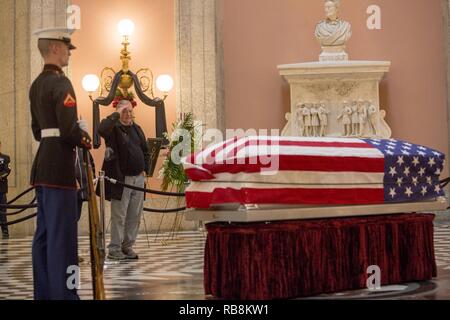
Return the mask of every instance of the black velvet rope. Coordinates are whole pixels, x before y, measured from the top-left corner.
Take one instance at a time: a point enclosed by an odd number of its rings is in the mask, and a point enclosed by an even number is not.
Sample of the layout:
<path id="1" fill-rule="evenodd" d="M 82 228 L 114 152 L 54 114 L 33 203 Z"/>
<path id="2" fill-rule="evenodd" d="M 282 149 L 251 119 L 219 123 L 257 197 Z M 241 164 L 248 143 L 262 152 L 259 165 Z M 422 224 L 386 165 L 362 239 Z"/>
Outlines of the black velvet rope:
<path id="1" fill-rule="evenodd" d="M 30 187 L 30 188 L 26 190 L 17 196 L 12 200 L 6 203 L 9 205 L 13 203 L 21 198 L 25 195 L 29 193 L 30 192 L 36 188 L 34 187 Z"/>
<path id="2" fill-rule="evenodd" d="M 39 206 L 36 204 L 30 204 L 28 205 L 0 205 L 0 209 L 25 209 L 36 208 Z"/>
<path id="3" fill-rule="evenodd" d="M 130 189 L 147 193 L 159 195 L 169 196 L 180 197 L 184 197 L 186 193 L 180 193 L 166 192 L 149 189 L 142 188 L 126 184 L 120 181 L 106 177 L 105 176 L 105 180 L 113 184 L 117 184 Z"/>
<path id="4" fill-rule="evenodd" d="M 0 212 L 0 215 L 7 216 L 11 216 L 19 214 L 31 208 L 24 208 L 18 211 L 8 213 L 4 213 Z M 36 196 L 29 204 L 29 206 L 32 206 L 32 204 L 34 209 L 35 207 L 36 209 L 37 205 L 35 206 Z"/>
<path id="5" fill-rule="evenodd" d="M 37 213 L 35 213 L 28 216 L 6 223 L 0 223 L 0 226 L 9 226 L 17 224 L 31 219 L 37 216 Z"/>
<path id="6" fill-rule="evenodd" d="M 182 208 L 165 209 L 159 209 L 147 208 L 143 208 L 143 211 L 147 212 L 158 213 L 169 213 L 182 211 L 186 210 L 186 207 L 180 207 Z"/>
<path id="7" fill-rule="evenodd" d="M 447 186 L 450 182 L 450 177 L 446 178 L 442 180 L 439 181 L 439 184 L 441 188 L 443 188 Z"/>

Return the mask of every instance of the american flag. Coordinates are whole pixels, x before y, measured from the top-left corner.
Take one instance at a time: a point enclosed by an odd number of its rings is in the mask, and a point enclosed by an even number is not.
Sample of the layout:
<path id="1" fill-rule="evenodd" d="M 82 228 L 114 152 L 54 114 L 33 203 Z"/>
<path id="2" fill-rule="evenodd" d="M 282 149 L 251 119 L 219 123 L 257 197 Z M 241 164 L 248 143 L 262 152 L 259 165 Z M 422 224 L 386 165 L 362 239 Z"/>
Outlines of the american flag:
<path id="1" fill-rule="evenodd" d="M 213 205 L 230 203 L 249 204 L 345 205 L 391 203 L 398 202 L 411 202 L 435 198 L 444 194 L 439 185 L 439 177 L 443 169 L 445 156 L 441 153 L 426 147 L 392 139 L 387 140 L 347 138 L 313 138 L 248 136 L 250 137 L 235 138 L 210 146 L 202 151 L 189 156 L 183 160 L 183 166 L 191 182 L 186 191 L 187 206 L 191 208 L 208 208 Z"/>

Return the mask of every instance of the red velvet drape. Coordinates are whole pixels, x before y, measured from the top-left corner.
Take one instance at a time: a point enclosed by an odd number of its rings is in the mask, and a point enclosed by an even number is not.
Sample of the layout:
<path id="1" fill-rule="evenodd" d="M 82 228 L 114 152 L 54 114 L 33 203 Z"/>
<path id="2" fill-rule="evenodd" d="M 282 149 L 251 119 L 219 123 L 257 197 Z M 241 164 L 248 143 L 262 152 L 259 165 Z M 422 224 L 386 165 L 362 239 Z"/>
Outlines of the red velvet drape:
<path id="1" fill-rule="evenodd" d="M 207 225 L 208 235 L 205 249 L 204 278 L 205 293 L 223 299 L 284 299 L 365 288 L 368 277 L 367 266 L 378 265 L 381 269 L 381 285 L 405 283 L 412 281 L 428 280 L 436 276 L 436 268 L 433 239 L 433 214 L 402 214 L 361 217 L 241 224 L 215 223 Z"/>

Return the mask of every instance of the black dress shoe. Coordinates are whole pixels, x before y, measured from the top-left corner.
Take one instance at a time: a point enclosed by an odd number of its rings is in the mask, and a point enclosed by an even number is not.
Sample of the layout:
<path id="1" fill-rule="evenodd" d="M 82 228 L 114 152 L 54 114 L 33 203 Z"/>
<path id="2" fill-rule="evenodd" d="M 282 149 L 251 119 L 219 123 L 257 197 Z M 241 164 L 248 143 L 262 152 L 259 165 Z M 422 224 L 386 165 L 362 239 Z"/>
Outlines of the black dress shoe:
<path id="1" fill-rule="evenodd" d="M 9 239 L 9 233 L 5 232 L 2 232 L 2 239 Z"/>

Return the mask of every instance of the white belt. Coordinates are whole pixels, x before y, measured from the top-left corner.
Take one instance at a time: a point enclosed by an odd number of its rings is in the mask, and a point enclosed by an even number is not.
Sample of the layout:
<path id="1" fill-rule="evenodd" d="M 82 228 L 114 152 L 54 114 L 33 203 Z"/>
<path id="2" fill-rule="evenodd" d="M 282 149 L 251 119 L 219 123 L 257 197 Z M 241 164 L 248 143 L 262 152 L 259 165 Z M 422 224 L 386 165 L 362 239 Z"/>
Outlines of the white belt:
<path id="1" fill-rule="evenodd" d="M 48 129 L 45 129 L 41 130 L 41 138 L 58 137 L 60 137 L 60 130 L 57 128 L 52 128 Z"/>

